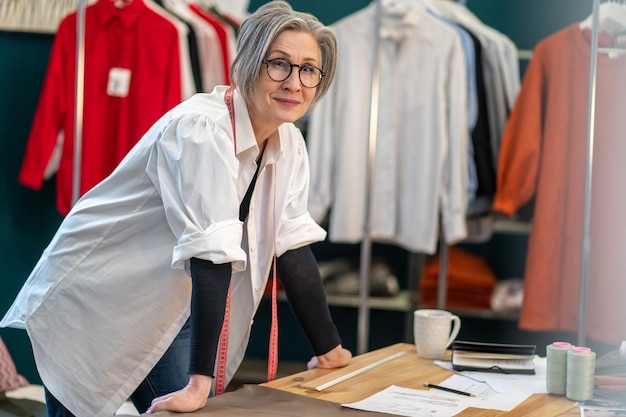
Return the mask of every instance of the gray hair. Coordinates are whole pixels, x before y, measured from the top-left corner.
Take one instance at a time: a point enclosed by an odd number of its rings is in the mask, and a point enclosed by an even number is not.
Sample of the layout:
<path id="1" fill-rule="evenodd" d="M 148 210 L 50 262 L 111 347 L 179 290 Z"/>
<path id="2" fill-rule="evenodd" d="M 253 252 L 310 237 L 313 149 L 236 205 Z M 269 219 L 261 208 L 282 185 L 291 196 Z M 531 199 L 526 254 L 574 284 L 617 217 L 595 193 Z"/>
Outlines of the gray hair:
<path id="1" fill-rule="evenodd" d="M 319 46 L 322 60 L 321 69 L 326 73 L 316 91 L 312 104 L 316 103 L 326 94 L 335 75 L 337 56 L 337 43 L 333 32 L 325 26 L 312 14 L 294 11 L 287 1 L 276 0 L 265 4 L 247 18 L 240 27 L 237 45 L 237 55 L 234 60 L 230 72 L 232 84 L 237 87 L 245 100 L 249 103 L 258 84 L 259 70 L 260 65 L 273 41 L 285 30 L 291 30 L 310 33 L 316 40 Z"/>

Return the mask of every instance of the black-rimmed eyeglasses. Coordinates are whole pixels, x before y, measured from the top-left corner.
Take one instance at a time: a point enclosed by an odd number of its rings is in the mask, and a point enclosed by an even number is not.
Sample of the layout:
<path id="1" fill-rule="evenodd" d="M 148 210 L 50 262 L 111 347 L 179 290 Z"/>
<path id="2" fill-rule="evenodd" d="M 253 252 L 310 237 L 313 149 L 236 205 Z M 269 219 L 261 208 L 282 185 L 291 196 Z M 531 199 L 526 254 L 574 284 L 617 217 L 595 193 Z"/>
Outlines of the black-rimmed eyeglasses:
<path id="1" fill-rule="evenodd" d="M 319 68 L 309 64 L 297 65 L 299 64 L 293 64 L 285 59 L 277 58 L 278 59 L 264 60 L 261 62 L 267 66 L 267 74 L 273 81 L 282 82 L 289 78 L 294 67 L 298 68 L 300 82 L 304 87 L 311 88 L 315 88 L 321 83 L 322 77 L 327 74 Z"/>

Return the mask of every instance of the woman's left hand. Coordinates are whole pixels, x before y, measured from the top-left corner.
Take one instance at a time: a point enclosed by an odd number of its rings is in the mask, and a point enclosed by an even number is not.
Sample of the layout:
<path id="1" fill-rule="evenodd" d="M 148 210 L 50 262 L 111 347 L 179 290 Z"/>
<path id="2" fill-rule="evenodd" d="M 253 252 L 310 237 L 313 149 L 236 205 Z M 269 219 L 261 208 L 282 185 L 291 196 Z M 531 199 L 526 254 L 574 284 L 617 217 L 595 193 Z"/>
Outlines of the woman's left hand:
<path id="1" fill-rule="evenodd" d="M 152 400 L 151 407 L 145 412 L 148 414 L 160 411 L 185 412 L 194 412 L 205 406 L 210 390 L 212 382 L 212 378 L 207 376 L 202 375 L 192 374 L 188 383 L 184 388 L 178 391 L 158 397 Z"/>
<path id="2" fill-rule="evenodd" d="M 341 344 L 336 347 L 330 351 L 322 355 L 315 356 L 308 362 L 307 367 L 309 369 L 316 368 L 321 368 L 325 369 L 332 368 L 339 368 L 348 365 L 352 357 L 351 351 L 343 348 Z"/>

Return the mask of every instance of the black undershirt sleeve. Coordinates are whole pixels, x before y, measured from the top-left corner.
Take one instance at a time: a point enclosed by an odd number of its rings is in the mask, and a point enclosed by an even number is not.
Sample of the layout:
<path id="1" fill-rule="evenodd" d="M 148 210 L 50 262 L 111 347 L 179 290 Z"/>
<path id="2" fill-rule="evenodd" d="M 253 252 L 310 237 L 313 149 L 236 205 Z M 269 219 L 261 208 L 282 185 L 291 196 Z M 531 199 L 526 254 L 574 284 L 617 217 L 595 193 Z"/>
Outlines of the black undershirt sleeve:
<path id="1" fill-rule="evenodd" d="M 341 343 L 340 337 L 331 317 L 321 277 L 315 257 L 310 247 L 307 246 L 288 251 L 277 259 L 277 274 L 283 286 L 290 306 L 309 341 L 315 355 L 317 356 L 327 353 Z"/>
<path id="2" fill-rule="evenodd" d="M 191 258 L 190 263 L 192 285 L 190 326 L 191 330 L 190 363 L 189 370 L 190 374 L 198 374 L 213 376 L 221 330 L 223 324 L 227 295 L 231 277 L 231 263 L 215 264 L 213 262 L 196 258 Z"/>

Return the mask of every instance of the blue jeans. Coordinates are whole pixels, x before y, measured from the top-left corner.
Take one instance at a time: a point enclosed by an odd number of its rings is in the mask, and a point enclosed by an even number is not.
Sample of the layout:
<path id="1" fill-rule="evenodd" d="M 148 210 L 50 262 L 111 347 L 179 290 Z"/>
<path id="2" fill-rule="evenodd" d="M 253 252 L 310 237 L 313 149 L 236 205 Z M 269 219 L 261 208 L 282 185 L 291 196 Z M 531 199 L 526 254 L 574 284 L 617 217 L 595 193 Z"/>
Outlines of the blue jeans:
<path id="1" fill-rule="evenodd" d="M 189 366 L 190 338 L 190 326 L 188 320 L 163 356 L 129 398 L 140 413 L 144 413 L 149 407 L 154 398 L 182 389 L 187 385 L 189 378 L 188 370 Z M 45 393 L 47 417 L 76 417 L 45 389 Z"/>

